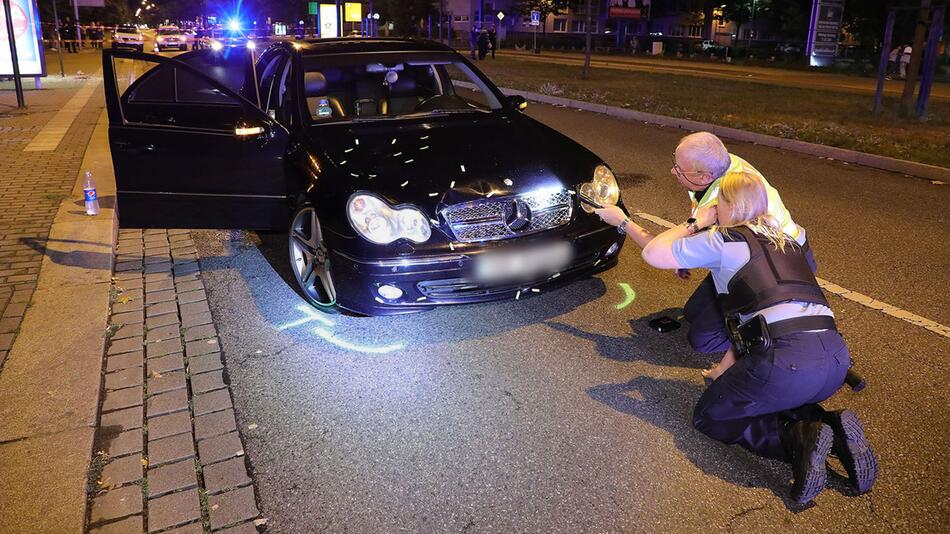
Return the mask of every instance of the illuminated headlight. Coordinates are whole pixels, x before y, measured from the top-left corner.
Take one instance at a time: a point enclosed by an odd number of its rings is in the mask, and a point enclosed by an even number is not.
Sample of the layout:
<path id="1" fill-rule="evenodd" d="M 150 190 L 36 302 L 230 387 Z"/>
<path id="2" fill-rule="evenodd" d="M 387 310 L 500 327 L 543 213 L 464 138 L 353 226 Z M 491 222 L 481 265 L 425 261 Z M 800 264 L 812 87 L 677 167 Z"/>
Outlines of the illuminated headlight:
<path id="1" fill-rule="evenodd" d="M 611 170 L 604 165 L 599 165 L 594 170 L 593 177 L 591 182 L 585 183 L 580 186 L 581 192 L 586 195 L 599 204 L 604 205 L 615 205 L 619 200 L 620 191 L 615 177 Z M 593 213 L 594 208 L 586 203 L 582 202 L 581 206 L 584 211 L 588 213 Z"/>
<path id="2" fill-rule="evenodd" d="M 428 219 L 419 209 L 412 207 L 393 208 L 379 198 L 370 194 L 358 193 L 351 196 L 347 206 L 347 213 L 351 226 L 363 237 L 375 244 L 387 244 L 403 238 L 419 243 L 427 241 L 431 236 L 431 230 Z"/>
<path id="3" fill-rule="evenodd" d="M 223 44 L 220 42 L 216 40 L 212 40 L 210 45 L 213 51 L 219 51 L 223 49 Z"/>

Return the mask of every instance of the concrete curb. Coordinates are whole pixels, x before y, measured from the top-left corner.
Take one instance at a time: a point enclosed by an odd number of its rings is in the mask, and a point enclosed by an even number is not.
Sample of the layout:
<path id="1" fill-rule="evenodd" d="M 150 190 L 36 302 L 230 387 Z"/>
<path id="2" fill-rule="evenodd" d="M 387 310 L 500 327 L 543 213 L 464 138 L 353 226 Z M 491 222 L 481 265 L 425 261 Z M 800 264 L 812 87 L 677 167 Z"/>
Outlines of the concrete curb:
<path id="1" fill-rule="evenodd" d="M 942 167 L 844 149 L 762 134 L 696 121 L 653 114 L 612 106 L 546 95 L 508 88 L 499 88 L 504 94 L 524 96 L 528 100 L 598 113 L 622 119 L 693 131 L 708 131 L 720 137 L 772 147 L 813 156 L 822 157 L 927 179 L 950 182 L 950 169 Z M 458 85 L 474 89 L 474 84 L 457 82 Z"/>
<path id="2" fill-rule="evenodd" d="M 108 120 L 104 110 L 89 141 L 71 197 L 63 201 L 54 219 L 33 298 L 0 378 L 0 443 L 6 443 L 0 470 L 0 480 L 17 482 L 0 486 L 0 532 L 9 526 L 18 531 L 49 532 L 82 532 L 85 524 L 87 470 L 92 456 L 101 391 L 102 370 L 117 224 L 114 208 L 115 185 L 108 139 Z M 101 210 L 96 219 L 84 215 L 82 181 L 86 169 L 92 170 L 97 181 Z"/>

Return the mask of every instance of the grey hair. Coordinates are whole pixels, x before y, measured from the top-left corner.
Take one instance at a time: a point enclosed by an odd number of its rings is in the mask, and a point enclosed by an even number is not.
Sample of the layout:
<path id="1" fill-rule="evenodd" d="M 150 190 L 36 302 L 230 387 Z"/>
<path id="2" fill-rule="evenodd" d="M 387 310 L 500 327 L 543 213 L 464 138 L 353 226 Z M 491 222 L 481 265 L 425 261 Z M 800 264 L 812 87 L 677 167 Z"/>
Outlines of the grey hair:
<path id="1" fill-rule="evenodd" d="M 676 150 L 694 163 L 697 170 L 710 172 L 715 179 L 725 174 L 731 164 L 729 153 L 720 139 L 714 134 L 707 132 L 696 132 L 682 138 Z"/>

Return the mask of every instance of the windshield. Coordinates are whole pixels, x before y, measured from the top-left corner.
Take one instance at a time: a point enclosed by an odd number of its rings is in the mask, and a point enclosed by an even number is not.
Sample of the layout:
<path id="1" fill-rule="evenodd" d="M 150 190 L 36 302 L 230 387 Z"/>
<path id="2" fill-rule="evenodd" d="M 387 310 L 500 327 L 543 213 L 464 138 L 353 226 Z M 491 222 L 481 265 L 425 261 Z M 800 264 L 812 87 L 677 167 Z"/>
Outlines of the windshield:
<path id="1" fill-rule="evenodd" d="M 372 121 L 414 116 L 485 113 L 500 109 L 502 105 L 484 78 L 475 72 L 454 53 L 391 53 L 369 54 L 364 53 L 304 57 L 304 86 L 307 106 L 313 123 L 348 121 Z"/>
<path id="2" fill-rule="evenodd" d="M 158 35 L 178 35 L 180 34 L 180 30 L 176 28 L 163 28 L 158 30 Z"/>
<path id="3" fill-rule="evenodd" d="M 126 33 L 138 33 L 138 29 L 134 26 L 130 25 L 122 25 L 117 27 L 117 32 Z"/>

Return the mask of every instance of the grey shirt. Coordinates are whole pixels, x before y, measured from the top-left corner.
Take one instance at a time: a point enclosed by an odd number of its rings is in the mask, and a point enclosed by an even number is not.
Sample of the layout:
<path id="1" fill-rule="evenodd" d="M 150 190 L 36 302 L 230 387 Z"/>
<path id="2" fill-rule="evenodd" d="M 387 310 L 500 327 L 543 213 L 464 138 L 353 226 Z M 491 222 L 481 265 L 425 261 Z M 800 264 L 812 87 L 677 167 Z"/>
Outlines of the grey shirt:
<path id="1" fill-rule="evenodd" d="M 706 268 L 710 270 L 717 292 L 721 294 L 728 294 L 728 283 L 742 267 L 746 265 L 750 259 L 750 248 L 744 241 L 726 242 L 719 231 L 704 231 L 694 235 L 676 240 L 672 244 L 672 253 L 682 268 Z M 828 306 L 812 303 L 791 301 L 777 304 L 763 309 L 756 313 L 740 316 L 741 320 L 745 321 L 755 315 L 762 315 L 770 323 L 796 317 L 818 315 L 835 316 Z M 805 231 L 801 229 L 798 240 L 799 246 L 805 242 Z"/>

